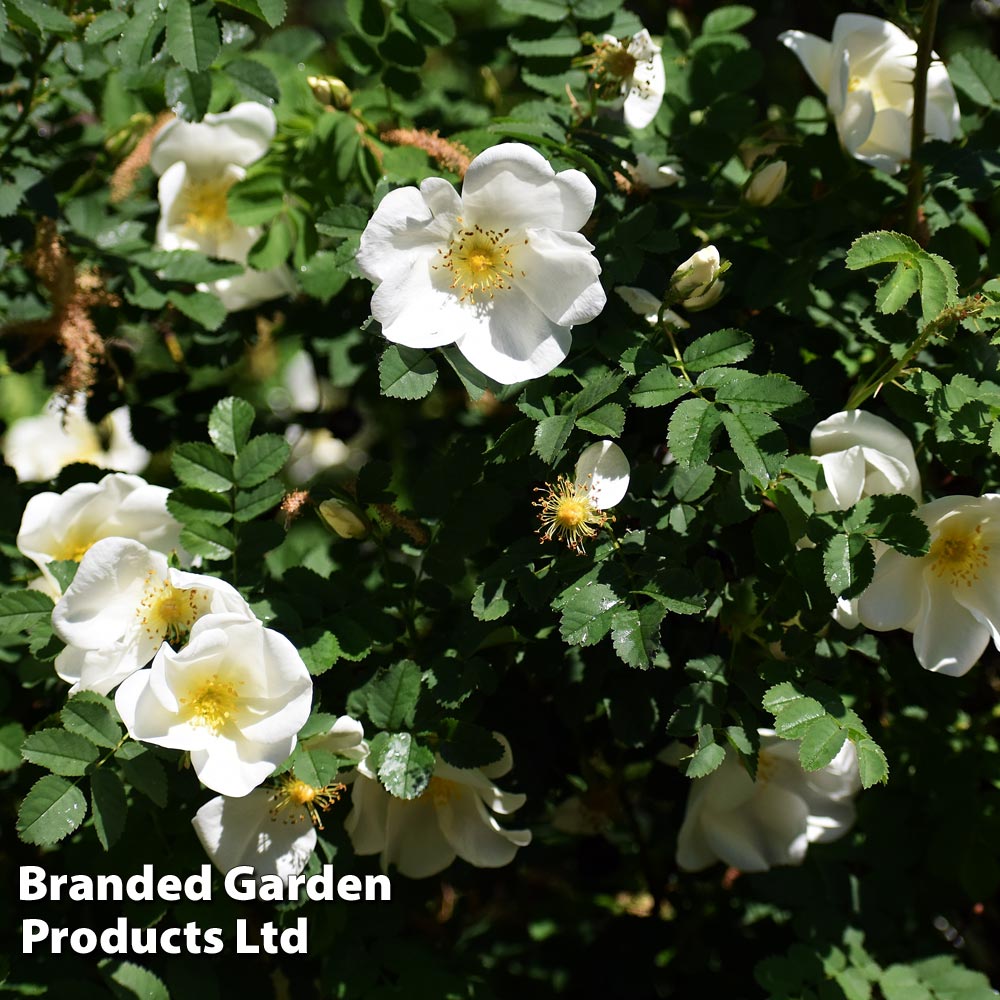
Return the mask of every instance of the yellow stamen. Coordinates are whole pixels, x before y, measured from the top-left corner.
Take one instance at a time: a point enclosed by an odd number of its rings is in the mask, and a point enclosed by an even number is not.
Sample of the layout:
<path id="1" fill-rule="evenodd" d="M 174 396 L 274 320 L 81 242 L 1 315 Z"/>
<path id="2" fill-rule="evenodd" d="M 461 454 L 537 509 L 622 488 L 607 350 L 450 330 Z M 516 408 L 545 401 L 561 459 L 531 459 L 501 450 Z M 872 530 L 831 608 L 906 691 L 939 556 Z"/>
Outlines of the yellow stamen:
<path id="1" fill-rule="evenodd" d="M 502 231 L 486 230 L 475 224 L 472 228 L 460 230 L 451 243 L 447 252 L 438 251 L 442 261 L 435 268 L 444 268 L 452 273 L 453 279 L 450 287 L 459 291 L 460 301 L 470 300 L 475 302 L 477 295 L 495 298 L 495 292 L 511 288 L 510 280 L 516 276 L 511 263 L 512 244 L 507 241 L 509 228 Z"/>
<path id="2" fill-rule="evenodd" d="M 439 777 L 431 777 L 427 787 L 420 797 L 429 796 L 436 807 L 443 806 L 454 798 L 461 798 L 463 793 L 458 783 Z"/>
<path id="3" fill-rule="evenodd" d="M 933 572 L 938 578 L 946 579 L 954 586 L 970 586 L 979 579 L 979 572 L 988 566 L 990 545 L 984 544 L 981 533 L 981 525 L 977 525 L 973 531 L 955 532 L 941 536 L 932 545 L 928 554 Z"/>
<path id="4" fill-rule="evenodd" d="M 285 821 L 290 824 L 302 820 L 308 815 L 311 822 L 322 831 L 323 825 L 318 810 L 326 811 L 339 800 L 346 787 L 343 783 L 333 782 L 321 787 L 316 787 L 295 777 L 295 773 L 291 772 L 280 777 L 272 799 L 271 817 L 275 820 L 279 820 L 279 813 L 288 809 L 288 814 Z"/>
<path id="5" fill-rule="evenodd" d="M 214 674 L 210 678 L 200 683 L 190 691 L 188 697 L 179 698 L 181 705 L 185 706 L 187 717 L 195 725 L 207 727 L 217 734 L 221 733 L 230 723 L 240 703 L 240 695 L 234 684 Z"/>
<path id="6" fill-rule="evenodd" d="M 180 191 L 176 212 L 183 226 L 202 236 L 212 234 L 218 239 L 223 239 L 231 232 L 233 225 L 228 214 L 227 195 L 230 188 L 235 183 L 236 177 L 222 177 L 204 181 L 188 181 Z"/>
<path id="7" fill-rule="evenodd" d="M 579 484 L 560 474 L 554 486 L 548 484 L 543 488 L 535 489 L 543 495 L 532 504 L 540 509 L 538 516 L 542 526 L 538 531 L 541 541 L 557 538 L 564 540 L 569 548 L 579 554 L 583 553 L 583 542 L 596 536 L 597 532 L 607 523 L 608 518 L 605 512 L 597 507 L 592 497 L 589 484 Z"/>
<path id="8" fill-rule="evenodd" d="M 144 593 L 137 611 L 141 626 L 154 641 L 164 640 L 177 648 L 185 642 L 192 626 L 210 608 L 210 596 L 208 592 L 197 588 L 185 589 L 176 588 L 150 571 Z"/>

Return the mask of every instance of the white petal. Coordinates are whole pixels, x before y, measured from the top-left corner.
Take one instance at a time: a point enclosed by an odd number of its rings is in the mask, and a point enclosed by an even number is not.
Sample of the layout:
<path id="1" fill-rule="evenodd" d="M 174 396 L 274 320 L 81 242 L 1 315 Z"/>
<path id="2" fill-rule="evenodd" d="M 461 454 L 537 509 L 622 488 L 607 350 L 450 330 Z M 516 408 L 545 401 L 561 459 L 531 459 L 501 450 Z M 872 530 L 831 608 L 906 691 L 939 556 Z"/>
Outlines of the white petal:
<path id="1" fill-rule="evenodd" d="M 800 796 L 782 787 L 773 780 L 768 782 L 762 782 L 753 800 L 752 810 L 761 838 L 759 842 L 769 866 L 802 864 L 808 845 L 808 808 Z"/>
<path id="2" fill-rule="evenodd" d="M 528 228 L 546 228 L 577 232 L 589 219 L 596 197 L 596 189 L 586 175 L 576 169 L 556 173 L 546 159 L 531 147 L 518 143 L 505 143 L 486 150 L 474 158 L 465 175 L 462 192 L 463 214 L 467 222 L 480 224 L 485 229 L 522 231 Z"/>
<path id="3" fill-rule="evenodd" d="M 826 489 L 833 501 L 833 510 L 845 510 L 851 507 L 861 498 L 865 483 L 865 462 L 861 446 L 855 446 L 842 451 L 820 456 L 814 458 L 823 467 Z M 826 507 L 820 494 L 818 498 L 818 506 Z"/>
<path id="4" fill-rule="evenodd" d="M 171 164 L 182 160 L 198 171 L 212 172 L 219 167 L 228 164 L 248 165 L 263 156 L 273 139 L 276 129 L 275 115 L 271 110 L 256 102 L 244 102 L 223 113 L 206 115 L 201 123 L 190 123 L 176 119 L 165 126 L 155 137 L 150 158 L 150 166 L 157 174 L 163 174 Z"/>
<path id="5" fill-rule="evenodd" d="M 659 50 L 653 53 L 648 53 L 648 57 L 637 63 L 630 86 L 626 94 L 623 109 L 625 124 L 636 129 L 645 128 L 653 121 L 662 103 L 665 90 L 665 70 Z"/>
<path id="6" fill-rule="evenodd" d="M 828 93 L 830 86 L 832 50 L 829 42 L 814 35 L 796 30 L 789 30 L 780 34 L 777 39 L 797 56 L 811 78 L 824 93 Z"/>
<path id="7" fill-rule="evenodd" d="M 951 585 L 937 581 L 929 572 L 925 577 L 927 584 L 927 595 L 919 617 L 914 626 L 914 652 L 921 665 L 928 670 L 952 676 L 963 676 L 981 657 L 991 637 L 991 630 L 957 602 Z"/>
<path id="8" fill-rule="evenodd" d="M 575 483 L 589 484 L 591 498 L 598 509 L 604 510 L 613 507 L 623 499 L 628 489 L 630 478 L 630 464 L 622 449 L 609 439 L 591 444 L 581 454 L 577 462 L 575 472 Z"/>
<path id="9" fill-rule="evenodd" d="M 414 254 L 407 268 L 395 271 L 375 289 L 372 300 L 372 313 L 382 326 L 383 335 L 390 341 L 409 347 L 427 348 L 451 344 L 478 323 L 479 306 L 470 301 L 462 302 L 456 292 L 450 289 L 451 273 L 436 263 L 441 259 L 438 255 Z"/>
<path id="10" fill-rule="evenodd" d="M 883 631 L 899 628 L 911 628 L 920 613 L 924 597 L 924 584 L 923 580 L 924 560 L 906 556 L 894 551 L 887 551 L 878 559 L 873 580 L 858 600 L 858 616 L 866 628 Z"/>
<path id="11" fill-rule="evenodd" d="M 106 538 L 95 543 L 82 559 L 74 579 L 53 611 L 53 629 L 65 642 L 84 648 L 99 649 L 108 647 L 127 634 L 137 634 L 141 631 L 137 612 L 150 574 L 166 576 L 166 559 L 162 554 L 153 552 L 138 542 L 121 538 Z"/>
<path id="12" fill-rule="evenodd" d="M 352 810 L 345 820 L 345 829 L 351 839 L 354 852 L 359 855 L 367 855 L 380 853 L 384 850 L 388 817 L 389 795 L 382 787 L 376 778 L 361 775 L 353 784 L 351 790 Z"/>
<path id="13" fill-rule="evenodd" d="M 134 654 L 134 645 L 125 641 L 101 650 L 86 650 L 69 645 L 55 658 L 54 667 L 58 676 L 72 684 L 70 695 L 82 691 L 93 691 L 106 696 L 122 681 L 143 665 Z"/>
<path id="14" fill-rule="evenodd" d="M 846 94 L 843 108 L 837 115 L 837 129 L 842 144 L 849 155 L 862 158 L 860 151 L 870 138 L 876 121 L 876 114 L 871 92 L 859 89 Z"/>
<path id="15" fill-rule="evenodd" d="M 560 326 L 570 326 L 591 321 L 600 314 L 606 303 L 606 296 L 598 278 L 602 268 L 593 255 L 593 245 L 578 233 L 562 233 L 549 230 L 528 229 L 526 233 L 527 243 L 518 248 L 517 265 L 523 272 L 514 279 L 527 295 L 545 314 L 548 319 Z"/>
<path id="16" fill-rule="evenodd" d="M 438 820 L 437 811 L 431 796 L 424 795 L 412 801 L 391 798 L 388 806 L 385 847 L 382 856 L 383 868 L 395 863 L 401 874 L 411 878 L 423 878 L 437 873 L 452 863 L 455 857 L 455 852 L 442 833 Z"/>
<path id="17" fill-rule="evenodd" d="M 516 286 L 502 292 L 496 299 L 476 312 L 477 326 L 463 335 L 457 342 L 458 349 L 475 368 L 502 384 L 510 384 L 546 375 L 566 357 L 572 340 L 570 330 L 551 322 Z"/>
<path id="18" fill-rule="evenodd" d="M 287 809 L 273 815 L 274 793 L 266 789 L 256 789 L 243 798 L 218 796 L 203 805 L 192 820 L 196 833 L 206 852 L 218 870 L 224 873 L 237 866 L 250 865 L 257 876 L 276 875 L 285 878 L 302 872 L 315 847 L 317 833 L 306 815 L 286 816 Z"/>
<path id="19" fill-rule="evenodd" d="M 208 749 L 190 749 L 191 763 L 199 779 L 205 786 L 226 796 L 239 797 L 246 795 L 268 778 L 293 750 L 296 738 L 292 737 L 287 740 L 271 744 L 253 743 L 219 738 Z"/>
<path id="20" fill-rule="evenodd" d="M 425 257 L 446 246 L 449 238 L 440 223 L 435 223 L 431 210 L 420 191 L 414 186 L 391 191 L 383 198 L 361 236 L 360 245 L 355 259 L 361 273 L 373 282 L 381 282 L 398 269 L 411 267 L 416 251 L 423 250 Z"/>
<path id="21" fill-rule="evenodd" d="M 276 298 L 295 295 L 298 290 L 291 270 L 284 264 L 264 272 L 248 268 L 241 275 L 220 279 L 212 283 L 198 286 L 199 290 L 210 292 L 218 297 L 228 312 L 234 312 L 254 307 Z"/>
<path id="22" fill-rule="evenodd" d="M 532 837 L 529 830 L 508 831 L 502 828 L 488 812 L 478 796 L 466 793 L 452 795 L 437 811 L 437 817 L 442 833 L 458 857 L 477 867 L 490 868 L 502 867 L 512 861 L 519 847 L 527 845 Z"/>
<path id="23" fill-rule="evenodd" d="M 657 321 L 660 309 L 662 305 L 662 300 L 646 289 L 630 286 L 616 286 L 615 291 L 633 312 L 644 317 L 648 322 L 653 323 Z"/>

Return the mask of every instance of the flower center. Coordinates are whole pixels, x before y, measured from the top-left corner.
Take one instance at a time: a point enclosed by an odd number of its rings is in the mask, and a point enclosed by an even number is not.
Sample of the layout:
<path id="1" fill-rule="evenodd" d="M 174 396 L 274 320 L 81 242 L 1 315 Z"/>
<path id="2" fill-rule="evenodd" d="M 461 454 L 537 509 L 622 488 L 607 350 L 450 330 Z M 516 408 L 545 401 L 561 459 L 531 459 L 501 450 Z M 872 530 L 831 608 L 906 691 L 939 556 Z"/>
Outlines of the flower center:
<path id="1" fill-rule="evenodd" d="M 271 818 L 277 821 L 281 812 L 288 810 L 286 823 L 293 823 L 303 820 L 307 815 L 313 824 L 322 830 L 323 826 L 318 810 L 326 811 L 339 800 L 346 787 L 343 783 L 333 782 L 321 787 L 317 787 L 295 777 L 293 772 L 281 777 L 272 799 Z"/>
<path id="2" fill-rule="evenodd" d="M 853 93 L 861 89 L 863 82 L 861 78 L 857 75 L 851 75 L 849 79 L 847 88 L 848 92 Z"/>
<path id="3" fill-rule="evenodd" d="M 187 589 L 177 589 L 165 580 L 157 581 L 151 570 L 137 613 L 142 627 L 153 640 L 164 640 L 176 647 L 185 642 L 192 626 L 210 607 L 210 597 L 208 592 L 197 588 Z"/>
<path id="4" fill-rule="evenodd" d="M 599 529 L 604 526 L 608 519 L 604 511 L 597 507 L 591 495 L 589 484 L 576 483 L 561 474 L 554 486 L 548 485 L 535 491 L 544 495 L 533 503 L 539 510 L 538 516 L 542 526 L 538 531 L 541 541 L 557 538 L 564 540 L 569 548 L 579 553 L 583 553 L 583 541 L 595 537 Z"/>
<path id="5" fill-rule="evenodd" d="M 443 806 L 453 798 L 460 798 L 463 794 L 461 789 L 457 783 L 449 780 L 437 777 L 432 777 L 422 796 L 428 796 L 432 798 L 435 807 Z"/>
<path id="6" fill-rule="evenodd" d="M 59 559 L 65 561 L 73 561 L 79 563 L 87 552 L 95 542 L 95 539 L 80 543 L 79 538 L 70 538 L 65 541 L 59 551 Z"/>
<path id="7" fill-rule="evenodd" d="M 196 725 L 204 726 L 218 734 L 228 725 L 240 702 L 240 696 L 235 685 L 213 674 L 210 678 L 197 685 L 186 698 L 181 698 L 180 703 L 185 706 L 190 720 Z"/>
<path id="8" fill-rule="evenodd" d="M 981 533 L 981 526 L 977 525 L 974 530 L 941 536 L 933 543 L 928 554 L 934 574 L 940 578 L 948 578 L 953 586 L 970 586 L 979 579 L 979 572 L 988 566 L 990 545 L 984 544 Z"/>
<path id="9" fill-rule="evenodd" d="M 495 292 L 511 288 L 510 281 L 515 275 L 510 258 L 512 244 L 507 241 L 510 230 L 506 229 L 501 232 L 483 229 L 478 224 L 469 229 L 460 230 L 445 253 L 439 251 L 441 262 L 439 266 L 451 271 L 453 279 L 450 287 L 459 291 L 459 301 L 469 300 L 475 303 L 477 295 L 494 298 Z"/>
<path id="10" fill-rule="evenodd" d="M 215 235 L 218 239 L 228 235 L 233 225 L 228 215 L 227 194 L 237 178 L 231 177 L 222 177 L 204 181 L 188 181 L 181 192 L 178 212 L 182 225 L 200 235 Z"/>
<path id="11" fill-rule="evenodd" d="M 608 44 L 601 54 L 602 67 L 607 74 L 622 80 L 626 80 L 632 77 L 637 66 L 637 59 L 620 44 L 616 45 Z"/>

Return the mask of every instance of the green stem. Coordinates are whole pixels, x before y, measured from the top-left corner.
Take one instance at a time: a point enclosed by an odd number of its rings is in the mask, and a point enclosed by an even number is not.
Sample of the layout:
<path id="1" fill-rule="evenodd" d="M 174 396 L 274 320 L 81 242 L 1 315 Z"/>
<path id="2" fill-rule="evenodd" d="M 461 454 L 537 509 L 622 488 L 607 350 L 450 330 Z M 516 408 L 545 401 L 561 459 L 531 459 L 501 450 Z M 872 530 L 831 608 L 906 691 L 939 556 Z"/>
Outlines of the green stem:
<path id="1" fill-rule="evenodd" d="M 883 385 L 893 382 L 903 374 L 917 355 L 925 348 L 932 338 L 944 332 L 966 318 L 976 315 L 984 309 L 988 301 L 979 297 L 973 296 L 943 310 L 938 316 L 926 323 L 915 340 L 898 360 L 889 359 L 883 363 L 877 372 L 853 391 L 848 400 L 845 409 L 849 410 L 858 408 L 863 402 L 880 391 Z"/>
<path id="2" fill-rule="evenodd" d="M 927 97 L 927 75 L 931 60 L 939 6 L 939 0 L 926 0 L 918 40 L 917 57 L 913 81 L 914 103 L 911 125 L 911 151 L 905 210 L 905 231 L 913 237 L 917 236 L 919 210 L 924 196 L 924 166 L 918 159 L 918 152 L 924 140 Z"/>

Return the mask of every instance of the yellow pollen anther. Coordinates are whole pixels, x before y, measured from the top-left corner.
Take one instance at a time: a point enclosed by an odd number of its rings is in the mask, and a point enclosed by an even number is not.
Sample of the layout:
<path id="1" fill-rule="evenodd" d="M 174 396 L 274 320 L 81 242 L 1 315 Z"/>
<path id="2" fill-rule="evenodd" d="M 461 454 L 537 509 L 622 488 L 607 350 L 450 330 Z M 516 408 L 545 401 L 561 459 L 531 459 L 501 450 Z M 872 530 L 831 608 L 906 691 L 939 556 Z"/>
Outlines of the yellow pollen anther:
<path id="1" fill-rule="evenodd" d="M 541 541 L 557 538 L 564 540 L 569 548 L 579 554 L 583 553 L 583 542 L 595 536 L 608 520 L 607 514 L 596 506 L 592 497 L 589 482 L 585 484 L 576 483 L 560 474 L 554 486 L 548 484 L 543 488 L 535 488 L 542 496 L 532 504 L 540 509 L 538 516 L 542 526 L 538 531 Z"/>
<path id="2" fill-rule="evenodd" d="M 431 777 L 427 787 L 420 797 L 429 796 L 436 807 L 444 805 L 454 798 L 461 798 L 463 793 L 459 785 L 455 782 L 437 777 Z"/>
<path id="3" fill-rule="evenodd" d="M 318 810 L 326 811 L 339 800 L 346 787 L 343 783 L 333 782 L 319 788 L 297 778 L 292 772 L 278 779 L 278 785 L 272 798 L 271 818 L 277 821 L 281 812 L 288 810 L 284 821 L 290 824 L 301 820 L 308 816 L 311 822 L 322 831 L 323 825 Z"/>
<path id="4" fill-rule="evenodd" d="M 497 291 L 509 289 L 511 280 L 515 275 L 510 258 L 512 245 L 506 241 L 509 234 L 509 228 L 502 231 L 486 230 L 475 224 L 473 228 L 460 230 L 451 243 L 447 252 L 438 251 L 441 260 L 434 268 L 443 268 L 451 272 L 453 278 L 450 288 L 458 290 L 460 301 L 470 300 L 475 303 L 477 295 L 494 298 Z"/>
<path id="5" fill-rule="evenodd" d="M 67 540 L 60 551 L 60 560 L 80 562 L 84 556 L 94 543 L 94 540 L 80 543 L 79 540 Z"/>
<path id="6" fill-rule="evenodd" d="M 860 77 L 856 75 L 852 75 L 849 79 L 847 89 L 851 93 L 855 92 L 862 87 L 862 81 Z"/>
<path id="7" fill-rule="evenodd" d="M 208 592 L 197 588 L 179 589 L 150 572 L 144 593 L 137 611 L 140 622 L 150 639 L 157 641 L 164 640 L 175 646 L 185 642 L 192 626 L 210 608 L 210 597 Z"/>
<path id="8" fill-rule="evenodd" d="M 209 679 L 204 681 L 189 692 L 189 696 L 180 699 L 180 703 L 185 707 L 187 715 L 194 725 L 204 726 L 219 734 L 229 724 L 239 705 L 240 695 L 235 685 L 214 674 Z"/>
<path id="9" fill-rule="evenodd" d="M 973 531 L 943 535 L 933 543 L 928 554 L 934 574 L 940 579 L 948 579 L 953 586 L 970 586 L 979 579 L 979 572 L 988 566 L 990 545 L 984 544 L 981 533 L 981 526 L 977 525 Z"/>
<path id="10" fill-rule="evenodd" d="M 235 182 L 236 177 L 222 177 L 204 181 L 188 181 L 180 193 L 176 212 L 181 221 L 182 225 L 200 235 L 212 234 L 220 239 L 225 238 L 231 230 L 233 225 L 228 215 L 227 195 L 229 190 Z"/>

